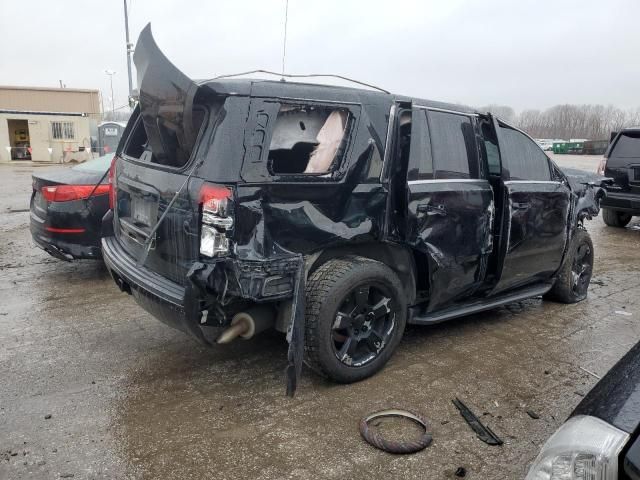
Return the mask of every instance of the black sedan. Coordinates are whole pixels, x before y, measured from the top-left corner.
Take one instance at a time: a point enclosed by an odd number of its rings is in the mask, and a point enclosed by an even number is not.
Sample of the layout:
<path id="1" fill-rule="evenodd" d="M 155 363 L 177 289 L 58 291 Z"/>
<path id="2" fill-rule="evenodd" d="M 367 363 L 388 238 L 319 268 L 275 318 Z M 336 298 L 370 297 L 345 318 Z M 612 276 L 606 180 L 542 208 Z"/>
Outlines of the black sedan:
<path id="1" fill-rule="evenodd" d="M 33 239 L 37 245 L 56 258 L 69 261 L 75 259 L 101 259 L 101 220 L 110 207 L 110 186 L 108 174 L 113 157 L 112 153 L 66 169 L 51 170 L 32 175 L 32 183 L 33 189 L 30 206 L 30 228 Z"/>
<path id="2" fill-rule="evenodd" d="M 548 440 L 530 469 L 525 480 L 640 480 L 640 343 L 638 343 L 606 374 L 584 398 L 567 420 Z"/>

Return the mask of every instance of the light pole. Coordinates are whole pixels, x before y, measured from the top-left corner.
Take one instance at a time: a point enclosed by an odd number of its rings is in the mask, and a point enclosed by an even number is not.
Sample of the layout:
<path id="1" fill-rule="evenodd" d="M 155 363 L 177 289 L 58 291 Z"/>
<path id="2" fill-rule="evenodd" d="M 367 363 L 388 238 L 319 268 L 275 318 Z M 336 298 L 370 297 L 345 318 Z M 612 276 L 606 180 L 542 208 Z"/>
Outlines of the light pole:
<path id="1" fill-rule="evenodd" d="M 105 69 L 105 74 L 109 75 L 110 79 L 111 102 L 112 104 L 112 117 L 114 117 L 115 108 L 114 104 L 113 83 L 113 77 L 116 73 L 116 71 Z"/>
<path id="2" fill-rule="evenodd" d="M 128 77 L 129 95 L 129 99 L 133 95 L 132 80 L 131 59 L 131 55 L 133 51 L 133 45 L 130 41 L 129 35 L 128 16 L 127 0 L 124 0 L 124 7 L 125 29 L 126 40 L 127 62 Z"/>

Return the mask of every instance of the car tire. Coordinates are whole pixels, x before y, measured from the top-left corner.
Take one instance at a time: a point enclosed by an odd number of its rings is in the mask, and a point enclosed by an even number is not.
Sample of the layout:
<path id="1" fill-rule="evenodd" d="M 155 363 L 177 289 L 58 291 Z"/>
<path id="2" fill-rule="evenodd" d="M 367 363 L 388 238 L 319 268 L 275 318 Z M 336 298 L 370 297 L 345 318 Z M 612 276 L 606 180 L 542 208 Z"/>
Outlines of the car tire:
<path id="1" fill-rule="evenodd" d="M 623 228 L 630 222 L 632 218 L 631 214 L 606 208 L 603 208 L 602 211 L 603 215 L 603 219 L 606 225 L 613 227 Z"/>
<path id="2" fill-rule="evenodd" d="M 392 355 L 402 337 L 406 325 L 407 307 L 402 284 L 395 273 L 387 266 L 377 261 L 355 256 L 329 260 L 311 273 L 307 281 L 306 296 L 305 341 L 305 363 L 318 374 L 340 383 L 350 383 L 362 380 L 381 370 Z"/>
<path id="3" fill-rule="evenodd" d="M 545 298 L 567 304 L 576 303 L 583 300 L 587 297 L 587 293 L 593 269 L 594 250 L 592 241 L 587 231 L 583 229 L 578 229 L 574 235 L 556 280 L 552 288 L 545 296 Z"/>

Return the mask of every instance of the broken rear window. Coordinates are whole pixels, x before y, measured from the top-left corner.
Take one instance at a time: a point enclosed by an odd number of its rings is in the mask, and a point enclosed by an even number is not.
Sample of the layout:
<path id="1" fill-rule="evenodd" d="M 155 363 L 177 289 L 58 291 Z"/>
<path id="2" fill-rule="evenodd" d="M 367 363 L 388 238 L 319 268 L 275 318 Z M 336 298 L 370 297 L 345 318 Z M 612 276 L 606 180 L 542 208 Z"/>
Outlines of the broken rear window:
<path id="1" fill-rule="evenodd" d="M 269 149 L 268 164 L 269 171 L 273 175 L 328 175 L 339 166 L 345 151 L 351 117 L 348 109 L 320 106 L 283 104 L 280 107 L 273 132 Z"/>
<path id="2" fill-rule="evenodd" d="M 175 133 L 180 129 L 173 129 L 168 127 L 169 123 L 162 121 L 159 117 L 157 122 L 158 130 L 161 134 L 156 146 L 160 154 L 153 150 L 151 142 L 149 141 L 143 118 L 140 116 L 128 139 L 124 149 L 123 154 L 131 158 L 145 162 L 163 165 L 170 167 L 179 168 L 183 167 L 188 162 L 191 151 L 183 147 L 185 140 L 178 141 L 179 136 Z M 202 126 L 206 113 L 203 107 L 195 106 L 192 111 L 191 127 L 196 135 Z M 194 148 L 191 144 L 189 148 Z"/>

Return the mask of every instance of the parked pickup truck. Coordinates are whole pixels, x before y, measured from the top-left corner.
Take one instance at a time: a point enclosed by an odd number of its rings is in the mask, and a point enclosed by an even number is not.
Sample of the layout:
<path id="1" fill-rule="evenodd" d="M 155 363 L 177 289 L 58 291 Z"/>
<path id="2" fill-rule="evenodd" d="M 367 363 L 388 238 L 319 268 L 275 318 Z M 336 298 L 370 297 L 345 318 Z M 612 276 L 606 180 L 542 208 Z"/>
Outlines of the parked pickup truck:
<path id="1" fill-rule="evenodd" d="M 595 252 L 582 220 L 597 215 L 600 186 L 572 183 L 528 135 L 490 115 L 464 107 L 369 90 L 288 82 L 225 78 L 195 83 L 175 68 L 157 48 L 148 25 L 141 34 L 135 52 L 140 99 L 119 146 L 111 173 L 115 208 L 104 219 L 113 232 L 102 240 L 104 261 L 119 287 L 160 320 L 208 344 L 249 337 L 269 327 L 286 333 L 289 343 L 288 387 L 292 393 L 304 359 L 313 370 L 338 382 L 356 382 L 380 370 L 398 346 L 406 324 L 431 324 L 539 295 L 570 303 L 586 298 Z"/>

